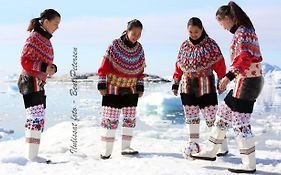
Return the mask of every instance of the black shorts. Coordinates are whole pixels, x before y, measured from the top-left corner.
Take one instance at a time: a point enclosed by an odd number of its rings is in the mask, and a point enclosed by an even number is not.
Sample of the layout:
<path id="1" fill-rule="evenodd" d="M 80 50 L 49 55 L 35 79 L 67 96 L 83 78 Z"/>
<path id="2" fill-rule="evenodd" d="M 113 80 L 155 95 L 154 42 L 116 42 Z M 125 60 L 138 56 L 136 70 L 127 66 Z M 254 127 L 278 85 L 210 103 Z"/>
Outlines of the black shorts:
<path id="1" fill-rule="evenodd" d="M 191 106 L 191 105 L 195 106 L 199 106 L 200 109 L 210 106 L 214 106 L 218 104 L 217 94 L 215 93 L 208 94 L 204 94 L 203 96 L 198 97 L 194 94 L 190 94 L 180 93 L 181 97 L 182 105 L 186 105 Z"/>
<path id="2" fill-rule="evenodd" d="M 102 106 L 104 106 L 116 108 L 120 109 L 124 107 L 136 107 L 138 103 L 138 94 L 134 94 L 118 95 L 113 95 L 110 94 L 103 96 L 102 101 Z"/>
<path id="3" fill-rule="evenodd" d="M 263 77 L 256 77 L 252 78 L 245 78 L 243 81 L 242 86 L 240 92 L 240 97 L 238 98 L 233 97 L 233 90 L 231 90 L 225 98 L 224 100 L 227 106 L 233 111 L 241 113 L 251 113 L 253 112 L 254 104 L 256 101 L 256 100 L 261 92 L 263 85 L 264 81 Z"/>

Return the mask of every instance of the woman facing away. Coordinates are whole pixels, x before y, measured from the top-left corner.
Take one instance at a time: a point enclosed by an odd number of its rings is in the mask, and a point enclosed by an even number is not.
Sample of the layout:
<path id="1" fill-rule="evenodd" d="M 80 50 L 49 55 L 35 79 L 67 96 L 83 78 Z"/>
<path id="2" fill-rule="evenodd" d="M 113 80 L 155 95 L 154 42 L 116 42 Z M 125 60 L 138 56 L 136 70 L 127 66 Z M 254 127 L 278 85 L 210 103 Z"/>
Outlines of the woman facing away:
<path id="1" fill-rule="evenodd" d="M 225 97 L 224 102 L 219 108 L 218 114 L 218 118 L 214 127 L 211 132 L 206 149 L 197 154 L 192 154 L 193 158 L 212 161 L 216 160 L 216 154 L 228 128 L 232 126 L 236 134 L 236 138 L 239 148 L 242 160 L 242 164 L 236 167 L 230 168 L 228 170 L 235 173 L 254 173 L 256 169 L 255 145 L 254 136 L 251 129 L 250 121 L 253 110 L 254 104 L 262 89 L 264 81 L 263 78 L 261 64 L 262 58 L 256 33 L 253 25 L 250 19 L 244 11 L 234 2 L 230 1 L 228 5 L 224 5 L 219 8 L 216 13 L 216 18 L 222 27 L 234 34 L 230 47 L 231 51 L 231 65 L 229 71 L 219 84 L 219 88 L 221 92 L 225 91 L 227 86 L 230 81 L 235 80 L 235 84 L 234 89 L 230 90 L 227 96 Z"/>
<path id="2" fill-rule="evenodd" d="M 141 36 L 143 25 L 139 20 L 135 19 L 128 22 L 127 28 L 120 38 L 113 40 L 112 44 L 108 48 L 98 71 L 99 78 L 98 89 L 102 97 L 102 121 L 101 125 L 103 129 L 103 133 L 101 139 L 103 143 L 103 149 L 100 155 L 101 159 L 108 159 L 112 155 L 114 140 L 115 142 L 115 135 L 119 122 L 119 117 L 121 113 L 123 114 L 122 133 L 122 146 L 121 155 L 134 155 L 139 153 L 131 147 L 131 141 L 133 137 L 133 131 L 136 125 L 136 109 L 138 102 L 138 98 L 142 96 L 144 91 L 144 84 L 143 80 L 144 76 L 145 59 L 143 47 L 138 41 Z"/>
<path id="3" fill-rule="evenodd" d="M 198 152 L 200 151 L 200 147 L 198 143 L 199 137 L 199 130 L 200 118 L 199 116 L 200 110 L 206 121 L 207 126 L 210 130 L 214 125 L 218 103 L 216 89 L 214 71 L 216 72 L 219 80 L 222 79 L 226 72 L 226 68 L 224 59 L 219 47 L 213 39 L 208 36 L 204 28 L 200 19 L 195 16 L 188 21 L 187 28 L 189 39 L 185 40 L 181 46 L 176 63 L 176 68 L 173 76 L 174 82 L 172 89 L 174 94 L 178 96 L 178 90 L 180 86 L 180 95 L 185 114 L 186 122 L 189 132 L 189 142 L 185 148 L 183 154 L 187 159 L 191 153 Z M 225 139 L 224 143 L 221 148 L 222 148 L 218 154 L 220 156 L 226 155 L 228 152 L 227 144 Z"/>
<path id="4" fill-rule="evenodd" d="M 53 33 L 57 30 L 60 23 L 61 18 L 60 14 L 56 11 L 52 9 L 47 9 L 41 13 L 40 17 L 32 19 L 29 24 L 28 31 L 31 32 L 25 43 L 21 57 L 21 64 L 23 69 L 18 81 L 18 85 L 20 92 L 23 96 L 23 98 L 27 116 L 25 124 L 26 146 L 27 146 L 26 155 L 27 159 L 38 162 L 45 162 L 47 163 L 51 161 L 42 158 L 37 156 L 39 150 L 41 134 L 43 131 L 45 119 L 46 97 L 44 87 L 46 80 L 47 76 L 53 76 L 57 71 L 57 66 L 53 63 L 54 57 L 54 53 L 52 45 L 50 39 Z"/>

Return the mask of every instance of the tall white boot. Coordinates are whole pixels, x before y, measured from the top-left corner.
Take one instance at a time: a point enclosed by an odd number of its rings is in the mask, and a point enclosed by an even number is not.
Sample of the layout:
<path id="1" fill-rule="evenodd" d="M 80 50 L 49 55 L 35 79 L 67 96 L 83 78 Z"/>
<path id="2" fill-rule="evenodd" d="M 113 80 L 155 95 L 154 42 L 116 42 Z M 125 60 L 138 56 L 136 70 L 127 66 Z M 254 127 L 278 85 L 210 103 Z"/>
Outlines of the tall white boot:
<path id="1" fill-rule="evenodd" d="M 27 159 L 32 161 L 37 157 L 39 150 L 40 143 L 41 133 L 40 131 L 31 130 L 29 129 L 25 129 L 26 141 L 26 157 Z"/>
<path id="2" fill-rule="evenodd" d="M 226 156 L 227 155 L 229 151 L 227 142 L 227 138 L 225 137 L 218 151 L 217 155 L 218 157 L 222 156 Z"/>
<path id="3" fill-rule="evenodd" d="M 184 147 L 183 152 L 183 156 L 188 159 L 192 153 L 196 153 L 200 152 L 200 147 L 198 143 L 199 137 L 199 124 L 187 124 L 188 129 L 189 133 L 189 140 L 186 146 Z"/>
<path id="4" fill-rule="evenodd" d="M 131 147 L 131 141 L 133 137 L 133 132 L 134 128 L 124 127 L 122 127 L 122 149 L 121 154 L 124 155 L 135 155 L 139 153 L 139 152 L 135 150 L 132 148 Z"/>
<path id="5" fill-rule="evenodd" d="M 41 131 L 32 130 L 28 129 L 25 129 L 26 139 L 26 158 L 29 160 L 33 162 L 42 163 L 47 163 L 47 164 L 51 163 L 51 160 L 48 160 L 42 157 L 39 157 L 38 154 L 40 145 Z"/>
<path id="6" fill-rule="evenodd" d="M 191 157 L 197 159 L 212 161 L 215 161 L 216 159 L 216 155 L 224 139 L 225 135 L 225 131 L 224 131 L 217 127 L 213 127 L 208 141 L 205 149 L 200 152 L 196 154 L 191 154 Z"/>
<path id="7" fill-rule="evenodd" d="M 100 156 L 102 160 L 103 159 L 109 159 L 112 154 L 113 150 L 113 149 L 115 138 L 116 129 L 104 129 L 104 133 L 101 137 L 101 138 L 103 145 L 102 151 Z"/>
<path id="8" fill-rule="evenodd" d="M 227 155 L 229 151 L 227 141 L 226 135 L 220 147 L 219 148 L 217 155 L 217 157 L 226 156 Z M 213 127 L 216 127 L 214 126 L 212 127 L 210 127 L 209 126 L 208 131 L 211 132 Z"/>
<path id="9" fill-rule="evenodd" d="M 231 172 L 238 173 L 255 173 L 256 171 L 256 166 L 255 147 L 255 142 L 254 137 L 249 138 L 245 139 L 238 137 L 237 139 L 240 150 L 241 160 L 242 158 L 242 164 L 236 167 L 231 168 L 227 169 Z"/>

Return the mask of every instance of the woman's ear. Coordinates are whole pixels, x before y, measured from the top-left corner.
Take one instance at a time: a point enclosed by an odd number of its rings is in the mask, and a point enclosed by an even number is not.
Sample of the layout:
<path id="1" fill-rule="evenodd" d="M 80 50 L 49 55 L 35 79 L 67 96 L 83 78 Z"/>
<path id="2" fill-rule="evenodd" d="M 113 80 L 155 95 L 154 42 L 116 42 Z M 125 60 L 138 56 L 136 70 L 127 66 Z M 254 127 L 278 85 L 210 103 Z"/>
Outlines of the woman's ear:
<path id="1" fill-rule="evenodd" d="M 225 15 L 224 20 L 228 22 L 232 21 L 230 17 L 228 16 L 226 16 Z"/>
<path id="2" fill-rule="evenodd" d="M 44 25 L 48 25 L 49 21 L 46 19 L 45 18 L 42 22 L 43 27 Z"/>

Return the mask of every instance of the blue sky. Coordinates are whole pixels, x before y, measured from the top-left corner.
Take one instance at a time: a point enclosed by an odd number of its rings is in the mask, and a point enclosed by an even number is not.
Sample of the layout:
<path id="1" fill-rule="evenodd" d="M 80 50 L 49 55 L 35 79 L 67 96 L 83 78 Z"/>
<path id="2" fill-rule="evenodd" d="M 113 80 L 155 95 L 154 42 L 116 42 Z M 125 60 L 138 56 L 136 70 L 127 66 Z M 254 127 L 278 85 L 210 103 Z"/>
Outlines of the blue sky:
<path id="1" fill-rule="evenodd" d="M 83 1 L 61 0 L 35 1 L 37 0 L 19 1 L 1 1 L 0 12 L 0 50 L 2 63 L 0 66 L 0 71 L 9 72 L 19 72 L 21 68 L 19 61 L 23 45 L 25 40 L 28 35 L 26 28 L 30 19 L 39 16 L 40 12 L 47 8 L 53 8 L 60 12 L 62 16 L 62 21 L 59 29 L 54 35 L 52 40 L 55 51 L 55 62 L 58 66 L 59 70 L 59 74 L 65 74 L 70 70 L 72 61 L 72 47 L 78 47 L 78 54 L 79 72 L 96 72 L 107 47 L 113 39 L 119 37 L 122 32 L 126 27 L 127 21 L 136 18 L 140 19 L 144 26 L 142 37 L 140 40 L 145 50 L 146 59 L 147 65 L 146 72 L 151 74 L 170 75 L 173 73 L 175 60 L 181 43 L 188 37 L 186 30 L 186 24 L 189 18 L 193 16 L 200 17 L 206 30 L 211 37 L 217 41 L 225 57 L 227 63 L 229 66 L 229 46 L 232 36 L 230 33 L 222 29 L 215 20 L 215 13 L 218 7 L 229 2 L 224 0 L 180 0 L 174 1 L 156 0 L 128 1 L 130 0 L 110 1 L 97 1 L 91 0 Z M 262 52 L 265 62 L 281 66 L 281 25 L 280 21 L 281 13 L 281 1 L 271 0 L 264 1 L 250 0 L 237 0 L 236 2 L 245 10 L 252 20 L 255 26 L 260 42 Z"/>

